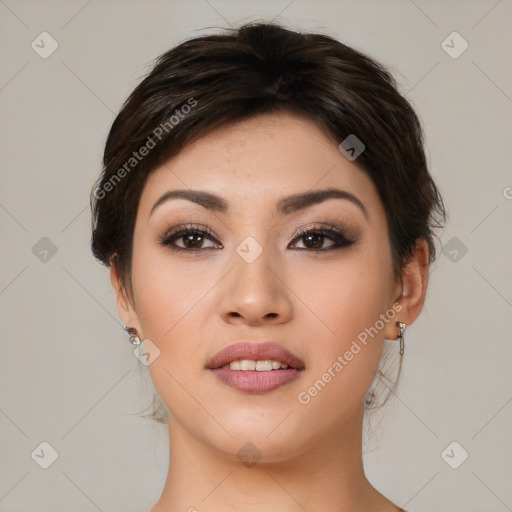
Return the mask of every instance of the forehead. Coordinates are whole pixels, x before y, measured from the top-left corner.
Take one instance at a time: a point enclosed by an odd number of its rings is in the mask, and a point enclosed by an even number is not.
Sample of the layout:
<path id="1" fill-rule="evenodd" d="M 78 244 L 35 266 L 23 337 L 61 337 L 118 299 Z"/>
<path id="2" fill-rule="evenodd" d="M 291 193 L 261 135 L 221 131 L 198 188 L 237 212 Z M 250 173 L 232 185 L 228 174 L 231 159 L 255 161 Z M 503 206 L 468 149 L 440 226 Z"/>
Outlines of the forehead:
<path id="1" fill-rule="evenodd" d="M 184 148 L 180 152 L 150 174 L 144 188 L 140 203 L 140 214 L 148 216 L 151 208 L 163 193 L 175 189 L 198 189 L 210 191 L 227 198 L 234 208 L 249 204 L 260 205 L 278 201 L 282 196 L 316 189 L 333 187 L 340 188 L 358 197 L 369 209 L 378 208 L 383 212 L 377 192 L 370 177 L 354 162 L 349 161 L 338 149 L 338 142 L 311 120 L 288 113 L 274 113 L 261 115 L 221 127 L 198 139 Z"/>

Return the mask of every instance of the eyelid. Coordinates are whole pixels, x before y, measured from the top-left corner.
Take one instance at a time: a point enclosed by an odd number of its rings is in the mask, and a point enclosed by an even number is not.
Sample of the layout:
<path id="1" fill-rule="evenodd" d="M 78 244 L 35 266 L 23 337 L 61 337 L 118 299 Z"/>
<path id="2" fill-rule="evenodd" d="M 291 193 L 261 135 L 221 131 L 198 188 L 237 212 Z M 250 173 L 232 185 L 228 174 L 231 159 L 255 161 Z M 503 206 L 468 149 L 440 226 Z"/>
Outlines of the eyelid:
<path id="1" fill-rule="evenodd" d="M 170 245 L 170 243 L 166 243 L 167 240 L 180 234 L 183 232 L 198 232 L 201 234 L 203 234 L 216 243 L 220 243 L 209 226 L 197 223 L 183 223 L 164 230 L 161 234 L 157 236 L 157 242 L 162 245 Z M 191 249 L 187 252 L 193 252 Z"/>
<path id="2" fill-rule="evenodd" d="M 343 222 L 340 222 L 340 224 L 333 224 L 329 222 L 312 222 L 299 229 L 294 236 L 294 238 L 310 231 L 315 230 L 332 230 L 339 233 L 344 235 L 348 238 L 352 238 L 350 236 L 351 231 L 345 226 Z"/>
<path id="3" fill-rule="evenodd" d="M 342 225 L 338 226 L 327 222 L 322 223 L 313 223 L 302 228 L 294 235 L 290 243 L 290 244 L 310 233 L 318 233 L 336 243 L 330 248 L 317 250 L 304 248 L 295 249 L 297 250 L 311 252 L 328 252 L 328 251 L 340 249 L 348 247 L 356 243 L 357 237 L 352 236 L 349 230 Z"/>

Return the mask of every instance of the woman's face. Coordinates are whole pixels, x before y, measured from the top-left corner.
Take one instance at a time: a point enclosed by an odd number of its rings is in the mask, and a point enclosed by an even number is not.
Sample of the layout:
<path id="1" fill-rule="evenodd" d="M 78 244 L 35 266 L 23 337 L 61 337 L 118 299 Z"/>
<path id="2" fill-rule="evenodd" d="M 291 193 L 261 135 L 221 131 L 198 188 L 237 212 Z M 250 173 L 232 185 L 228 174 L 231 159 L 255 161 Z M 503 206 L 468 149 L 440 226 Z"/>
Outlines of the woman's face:
<path id="1" fill-rule="evenodd" d="M 341 435 L 348 428 L 359 428 L 364 399 L 376 372 L 385 338 L 396 339 L 397 303 L 402 288 L 394 282 L 385 210 L 374 185 L 366 173 L 341 153 L 335 143 L 311 121 L 287 114 L 267 114 L 219 129 L 188 146 L 149 176 L 142 193 L 135 225 L 132 267 L 134 309 L 119 309 L 126 325 L 136 326 L 142 338 L 149 339 L 161 351 L 149 368 L 154 385 L 169 411 L 170 431 L 191 437 L 234 457 L 249 441 L 261 455 L 262 460 L 273 461 L 288 459 Z M 259 370 L 213 369 L 210 363 L 218 352 L 237 342 L 277 344 L 297 357 L 291 368 L 271 369 L 273 363 L 258 363 Z M 271 352 L 249 352 L 244 344 L 216 365 L 234 360 L 285 360 L 277 347 Z M 209 193 L 216 200 L 198 203 L 179 196 L 160 200 L 166 193 L 179 190 Z M 338 188 L 340 195 L 309 202 L 307 194 Z M 305 194 L 305 199 L 285 199 Z M 252 368 L 251 363 L 242 363 L 243 368 Z"/>

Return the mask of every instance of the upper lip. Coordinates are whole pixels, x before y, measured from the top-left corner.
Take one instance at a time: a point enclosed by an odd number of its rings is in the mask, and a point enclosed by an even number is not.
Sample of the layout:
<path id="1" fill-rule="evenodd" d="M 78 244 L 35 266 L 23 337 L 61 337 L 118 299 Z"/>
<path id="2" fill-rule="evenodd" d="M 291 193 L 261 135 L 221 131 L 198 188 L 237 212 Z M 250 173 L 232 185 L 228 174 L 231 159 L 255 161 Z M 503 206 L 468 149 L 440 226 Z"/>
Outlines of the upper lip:
<path id="1" fill-rule="evenodd" d="M 216 369 L 238 360 L 273 360 L 282 362 L 295 369 L 304 369 L 304 363 L 300 358 L 280 345 L 273 342 L 264 342 L 254 343 L 246 341 L 231 344 L 218 352 L 209 360 L 206 366 L 209 369 Z"/>

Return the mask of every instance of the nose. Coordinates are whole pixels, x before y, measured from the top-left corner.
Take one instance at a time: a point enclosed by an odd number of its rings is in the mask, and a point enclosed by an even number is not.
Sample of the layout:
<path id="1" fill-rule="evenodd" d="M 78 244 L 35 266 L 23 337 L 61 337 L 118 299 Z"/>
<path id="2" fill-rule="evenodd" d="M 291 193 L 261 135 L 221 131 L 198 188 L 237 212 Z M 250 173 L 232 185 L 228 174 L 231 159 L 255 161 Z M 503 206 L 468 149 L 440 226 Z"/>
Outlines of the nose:
<path id="1" fill-rule="evenodd" d="M 265 251 L 255 260 L 249 263 L 237 255 L 234 256 L 234 268 L 227 274 L 222 292 L 222 298 L 220 304 L 220 313 L 226 323 L 240 323 L 253 326 L 284 323 L 290 320 L 292 313 L 292 305 L 291 301 L 292 291 L 286 283 L 286 277 L 282 269 L 275 265 L 271 266 Z"/>

